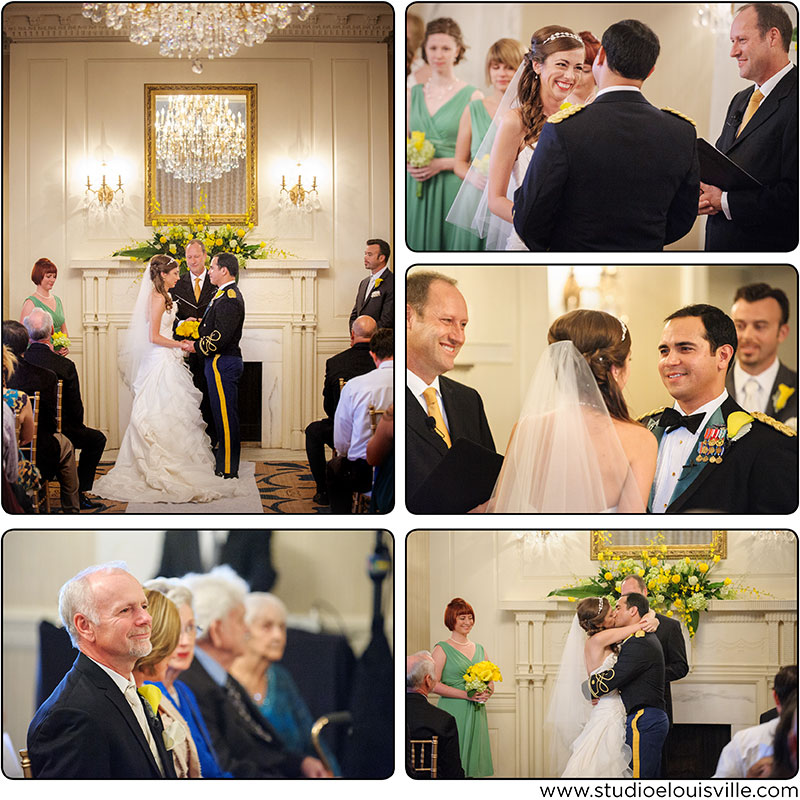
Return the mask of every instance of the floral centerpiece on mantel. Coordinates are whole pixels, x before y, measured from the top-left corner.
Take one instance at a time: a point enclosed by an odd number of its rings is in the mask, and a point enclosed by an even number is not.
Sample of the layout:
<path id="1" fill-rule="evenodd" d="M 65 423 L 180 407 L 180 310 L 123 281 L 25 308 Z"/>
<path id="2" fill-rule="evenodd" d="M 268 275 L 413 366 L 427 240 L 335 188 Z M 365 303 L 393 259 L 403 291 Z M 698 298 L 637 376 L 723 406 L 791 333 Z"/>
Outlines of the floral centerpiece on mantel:
<path id="1" fill-rule="evenodd" d="M 127 257 L 146 263 L 154 256 L 160 254 L 170 255 L 180 264 L 180 274 L 186 273 L 185 247 L 194 238 L 204 242 L 209 260 L 219 253 L 228 252 L 235 254 L 238 258 L 240 269 L 245 269 L 247 259 L 281 259 L 298 258 L 295 254 L 276 246 L 276 237 L 254 244 L 245 241 L 254 226 L 250 219 L 250 212 L 241 226 L 227 224 L 214 229 L 208 226 L 210 215 L 202 210 L 189 217 L 187 225 L 168 225 L 165 221 L 154 218 L 152 237 L 145 241 L 136 241 L 130 246 L 117 250 L 111 255 Z M 154 212 L 159 212 L 159 206 L 155 203 Z"/>
<path id="2" fill-rule="evenodd" d="M 607 531 L 600 531 L 596 534 L 603 538 L 603 548 L 598 554 L 600 565 L 595 577 L 580 579 L 573 586 L 552 590 L 547 596 L 565 596 L 571 601 L 588 597 L 605 597 L 613 604 L 620 595 L 619 588 L 623 580 L 633 574 L 643 578 L 648 589 L 648 599 L 653 609 L 670 617 L 677 616 L 686 625 L 690 638 L 694 638 L 699 626 L 700 612 L 708 610 L 709 601 L 713 599 L 726 600 L 736 598 L 740 593 L 761 594 L 754 588 L 734 584 L 729 576 L 716 581 L 710 576 L 721 561 L 712 544 L 708 560 L 693 560 L 688 557 L 668 562 L 663 533 L 647 541 L 647 549 L 642 551 L 640 559 L 628 558 L 623 559 L 615 555 L 611 546 L 611 538 Z"/>

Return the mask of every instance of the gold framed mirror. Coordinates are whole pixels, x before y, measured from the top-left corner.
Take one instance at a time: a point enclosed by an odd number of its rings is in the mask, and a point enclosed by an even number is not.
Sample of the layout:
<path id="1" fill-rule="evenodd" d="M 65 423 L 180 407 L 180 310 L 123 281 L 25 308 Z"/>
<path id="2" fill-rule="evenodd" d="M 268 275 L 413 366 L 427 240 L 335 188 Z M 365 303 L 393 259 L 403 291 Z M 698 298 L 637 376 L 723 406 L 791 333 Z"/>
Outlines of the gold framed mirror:
<path id="1" fill-rule="evenodd" d="M 640 559 L 643 550 L 653 549 L 652 542 L 658 534 L 663 536 L 663 544 L 667 547 L 666 556 L 670 559 L 688 558 L 695 559 L 709 558 L 713 553 L 723 558 L 727 558 L 727 532 L 703 530 L 689 531 L 652 531 L 642 530 L 638 531 L 591 531 L 590 560 L 597 561 L 599 552 L 609 549 L 609 542 L 615 557 Z"/>
<path id="2" fill-rule="evenodd" d="M 152 225 L 155 218 L 170 224 L 186 223 L 191 215 L 208 214 L 207 225 L 257 223 L 256 161 L 257 157 L 257 88 L 255 84 L 145 84 L 145 225 Z"/>

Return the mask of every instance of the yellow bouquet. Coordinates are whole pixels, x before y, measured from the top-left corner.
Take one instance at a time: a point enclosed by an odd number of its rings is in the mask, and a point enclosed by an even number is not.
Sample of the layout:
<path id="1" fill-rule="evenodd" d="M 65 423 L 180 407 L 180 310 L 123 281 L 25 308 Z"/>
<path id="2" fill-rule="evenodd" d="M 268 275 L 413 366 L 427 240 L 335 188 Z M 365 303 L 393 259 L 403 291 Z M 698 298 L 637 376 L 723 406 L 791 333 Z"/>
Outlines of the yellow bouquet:
<path id="1" fill-rule="evenodd" d="M 435 155 L 435 148 L 432 142 L 426 139 L 424 131 L 412 131 L 411 138 L 407 138 L 407 163 L 414 167 L 424 167 L 431 163 Z M 416 194 L 418 198 L 422 198 L 422 182 L 418 180 L 417 185 Z"/>
<path id="2" fill-rule="evenodd" d="M 178 335 L 194 339 L 198 339 L 199 335 L 198 331 L 200 323 L 200 320 L 182 320 L 176 327 L 175 331 Z"/>
<path id="3" fill-rule="evenodd" d="M 485 692 L 490 681 L 502 681 L 502 676 L 497 665 L 487 660 L 485 660 L 470 666 L 467 671 L 463 676 L 465 683 L 465 688 L 469 697 Z"/>
<path id="4" fill-rule="evenodd" d="M 70 347 L 71 342 L 67 335 L 59 331 L 52 334 L 52 344 L 54 349 L 57 350 Z"/>

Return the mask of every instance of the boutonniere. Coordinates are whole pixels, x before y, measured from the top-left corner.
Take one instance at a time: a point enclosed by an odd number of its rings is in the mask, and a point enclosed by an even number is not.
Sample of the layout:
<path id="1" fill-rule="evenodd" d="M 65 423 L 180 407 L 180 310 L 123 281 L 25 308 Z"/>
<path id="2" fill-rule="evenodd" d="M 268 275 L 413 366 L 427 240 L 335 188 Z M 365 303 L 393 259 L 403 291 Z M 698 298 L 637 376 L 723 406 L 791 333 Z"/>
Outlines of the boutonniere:
<path id="1" fill-rule="evenodd" d="M 788 400 L 795 392 L 795 388 L 786 385 L 782 383 L 778 385 L 777 390 L 772 398 L 773 405 L 776 412 L 780 411 L 785 407 Z"/>
<path id="2" fill-rule="evenodd" d="M 186 738 L 186 734 L 184 726 L 176 720 L 163 729 L 162 734 L 164 745 L 167 750 L 172 750 L 175 746 L 183 743 Z"/>
<path id="3" fill-rule="evenodd" d="M 639 630 L 634 634 L 635 638 L 643 638 L 645 635 L 645 631 L 643 630 Z"/>
<path id="4" fill-rule="evenodd" d="M 374 283 L 374 288 L 376 288 L 380 286 L 380 285 L 384 280 L 382 277 L 377 279 L 376 280 Z"/>
<path id="5" fill-rule="evenodd" d="M 157 716 L 159 706 L 162 694 L 160 689 L 158 687 L 151 684 L 144 684 L 136 691 L 145 699 L 152 710 L 153 716 Z"/>
<path id="6" fill-rule="evenodd" d="M 729 415 L 727 419 L 728 437 L 731 442 L 734 442 L 746 435 L 750 431 L 754 417 L 747 413 L 742 411 L 737 411 Z"/>

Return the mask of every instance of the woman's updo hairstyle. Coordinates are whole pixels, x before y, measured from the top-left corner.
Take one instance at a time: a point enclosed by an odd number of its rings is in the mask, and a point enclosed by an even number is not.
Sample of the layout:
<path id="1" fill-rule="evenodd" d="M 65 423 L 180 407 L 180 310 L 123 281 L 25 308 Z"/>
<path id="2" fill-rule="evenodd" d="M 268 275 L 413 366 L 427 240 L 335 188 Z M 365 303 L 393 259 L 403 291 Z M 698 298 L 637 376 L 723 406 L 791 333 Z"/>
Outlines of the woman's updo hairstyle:
<path id="1" fill-rule="evenodd" d="M 576 607 L 576 613 L 580 627 L 591 636 L 603 630 L 603 623 L 611 609 L 611 604 L 604 598 L 591 597 L 581 600 Z"/>
<path id="2" fill-rule="evenodd" d="M 578 34 L 584 42 L 585 51 L 584 64 L 592 65 L 601 46 L 601 42 L 589 31 L 582 31 Z"/>
<path id="3" fill-rule="evenodd" d="M 451 600 L 446 607 L 444 617 L 444 623 L 448 630 L 453 631 L 456 623 L 457 617 L 462 614 L 468 614 L 472 616 L 474 623 L 475 619 L 474 610 L 468 602 L 458 597 Z"/>
<path id="4" fill-rule="evenodd" d="M 622 391 L 611 371 L 612 365 L 623 369 L 631 347 L 631 338 L 626 326 L 617 318 L 603 311 L 584 309 L 576 309 L 556 319 L 548 330 L 548 344 L 560 341 L 571 341 L 587 362 L 595 378 L 610 415 L 614 418 L 623 421 L 632 422 Z"/>
<path id="5" fill-rule="evenodd" d="M 422 54 L 423 60 L 427 63 L 426 47 L 428 38 L 432 35 L 437 34 L 445 34 L 450 36 L 455 40 L 457 47 L 457 53 L 454 64 L 458 64 L 463 58 L 467 48 L 464 42 L 462 33 L 458 24 L 452 18 L 442 17 L 431 21 L 427 24 L 424 39 L 422 43 Z"/>
<path id="6" fill-rule="evenodd" d="M 530 47 L 524 58 L 525 68 L 520 78 L 517 94 L 522 121 L 526 133 L 524 142 L 526 145 L 534 143 L 538 139 L 547 117 L 542 109 L 541 90 L 541 81 L 533 66 L 534 61 L 542 65 L 548 56 L 555 52 L 580 49 L 584 47 L 582 40 L 568 28 L 558 25 L 550 25 L 535 31 L 531 38 Z"/>
<path id="7" fill-rule="evenodd" d="M 149 264 L 149 274 L 155 290 L 165 298 L 165 306 L 166 310 L 171 310 L 173 303 L 172 299 L 164 283 L 164 275 L 173 269 L 178 267 L 178 262 L 170 256 L 160 254 L 153 257 Z"/>

